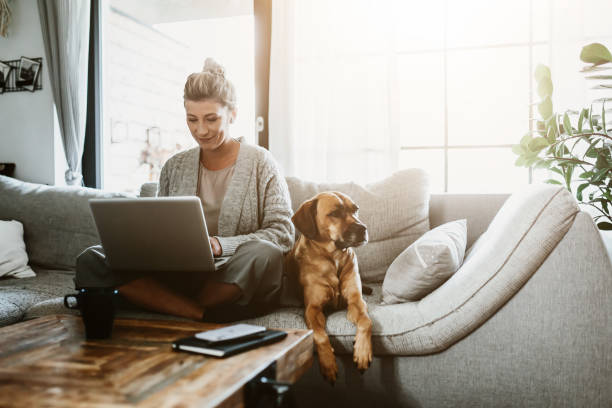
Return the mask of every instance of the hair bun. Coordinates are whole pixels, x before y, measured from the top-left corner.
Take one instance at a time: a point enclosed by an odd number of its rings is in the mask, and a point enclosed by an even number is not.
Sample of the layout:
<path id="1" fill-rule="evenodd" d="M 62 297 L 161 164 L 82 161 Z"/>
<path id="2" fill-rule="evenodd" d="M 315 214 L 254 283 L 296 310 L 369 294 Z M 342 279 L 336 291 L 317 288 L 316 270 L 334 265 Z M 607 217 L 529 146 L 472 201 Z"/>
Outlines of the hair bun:
<path id="1" fill-rule="evenodd" d="M 202 72 L 209 72 L 211 73 L 222 77 L 225 78 L 225 69 L 218 63 L 212 58 L 208 57 L 209 58 L 206 58 Z"/>

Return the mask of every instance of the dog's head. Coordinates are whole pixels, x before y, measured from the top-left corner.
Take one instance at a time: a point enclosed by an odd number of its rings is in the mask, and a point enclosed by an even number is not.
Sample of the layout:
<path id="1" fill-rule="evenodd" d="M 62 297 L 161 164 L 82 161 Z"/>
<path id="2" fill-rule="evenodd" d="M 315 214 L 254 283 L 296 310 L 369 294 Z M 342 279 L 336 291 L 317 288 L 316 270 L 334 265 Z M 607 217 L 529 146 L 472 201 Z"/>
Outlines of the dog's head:
<path id="1" fill-rule="evenodd" d="M 367 226 L 358 219 L 358 206 L 347 195 L 337 192 L 323 192 L 302 204 L 292 218 L 294 225 L 306 238 L 321 242 L 334 242 L 336 247 L 340 249 L 359 246 L 368 242 Z"/>

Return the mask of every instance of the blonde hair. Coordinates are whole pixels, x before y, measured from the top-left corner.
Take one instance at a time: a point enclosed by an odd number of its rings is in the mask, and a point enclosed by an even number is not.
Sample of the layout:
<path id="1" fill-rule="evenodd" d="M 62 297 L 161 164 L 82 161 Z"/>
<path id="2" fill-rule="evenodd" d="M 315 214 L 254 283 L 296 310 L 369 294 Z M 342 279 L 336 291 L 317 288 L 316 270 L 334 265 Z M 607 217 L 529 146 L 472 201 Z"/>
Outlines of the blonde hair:
<path id="1" fill-rule="evenodd" d="M 217 101 L 231 110 L 236 109 L 236 92 L 233 84 L 225 77 L 225 69 L 212 58 L 207 58 L 202 71 L 197 73 L 193 73 L 187 77 L 184 89 L 184 100 L 197 101 L 208 99 L 212 99 Z"/>

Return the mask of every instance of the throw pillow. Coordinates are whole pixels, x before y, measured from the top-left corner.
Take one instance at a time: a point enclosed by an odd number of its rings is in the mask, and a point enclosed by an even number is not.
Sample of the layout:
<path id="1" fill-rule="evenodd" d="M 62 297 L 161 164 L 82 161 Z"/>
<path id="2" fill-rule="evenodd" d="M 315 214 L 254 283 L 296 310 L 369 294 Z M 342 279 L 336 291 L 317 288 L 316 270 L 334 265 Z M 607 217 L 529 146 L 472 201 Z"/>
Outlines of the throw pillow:
<path id="1" fill-rule="evenodd" d="M 25 245 L 23 238 L 23 227 L 21 223 L 17 221 L 0 221 L 0 277 L 8 276 L 6 277 L 24 278 L 37 276 L 28 265 L 28 258 Z"/>
<path id="2" fill-rule="evenodd" d="M 437 288 L 458 270 L 463 261 L 467 240 L 467 231 L 466 220 L 462 219 L 441 225 L 427 232 L 397 256 L 387 270 L 383 283 L 383 304 L 391 304 L 419 300 Z"/>

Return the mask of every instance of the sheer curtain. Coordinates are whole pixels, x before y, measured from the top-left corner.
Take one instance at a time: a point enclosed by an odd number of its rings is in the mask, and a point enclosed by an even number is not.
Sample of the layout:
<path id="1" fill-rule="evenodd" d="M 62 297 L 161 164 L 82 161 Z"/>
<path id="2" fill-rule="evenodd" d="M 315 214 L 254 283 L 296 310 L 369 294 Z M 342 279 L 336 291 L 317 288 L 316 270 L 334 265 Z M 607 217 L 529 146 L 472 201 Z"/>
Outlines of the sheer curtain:
<path id="1" fill-rule="evenodd" d="M 65 174 L 65 180 L 68 185 L 78 185 L 82 184 L 81 164 L 84 146 L 87 105 L 87 93 L 90 5 L 90 1 L 54 0 L 38 0 L 39 13 L 46 56 L 55 105 L 68 168 Z"/>
<path id="2" fill-rule="evenodd" d="M 391 2 L 342 0 L 326 1 L 275 0 L 272 4 L 272 44 L 271 53 L 269 127 L 270 131 L 269 147 L 287 175 L 299 176 L 306 179 L 335 181 L 352 180 L 364 182 L 381 178 L 393 169 L 399 145 L 393 143 L 390 115 L 389 96 L 392 73 L 389 68 L 391 27 L 388 21 Z"/>

